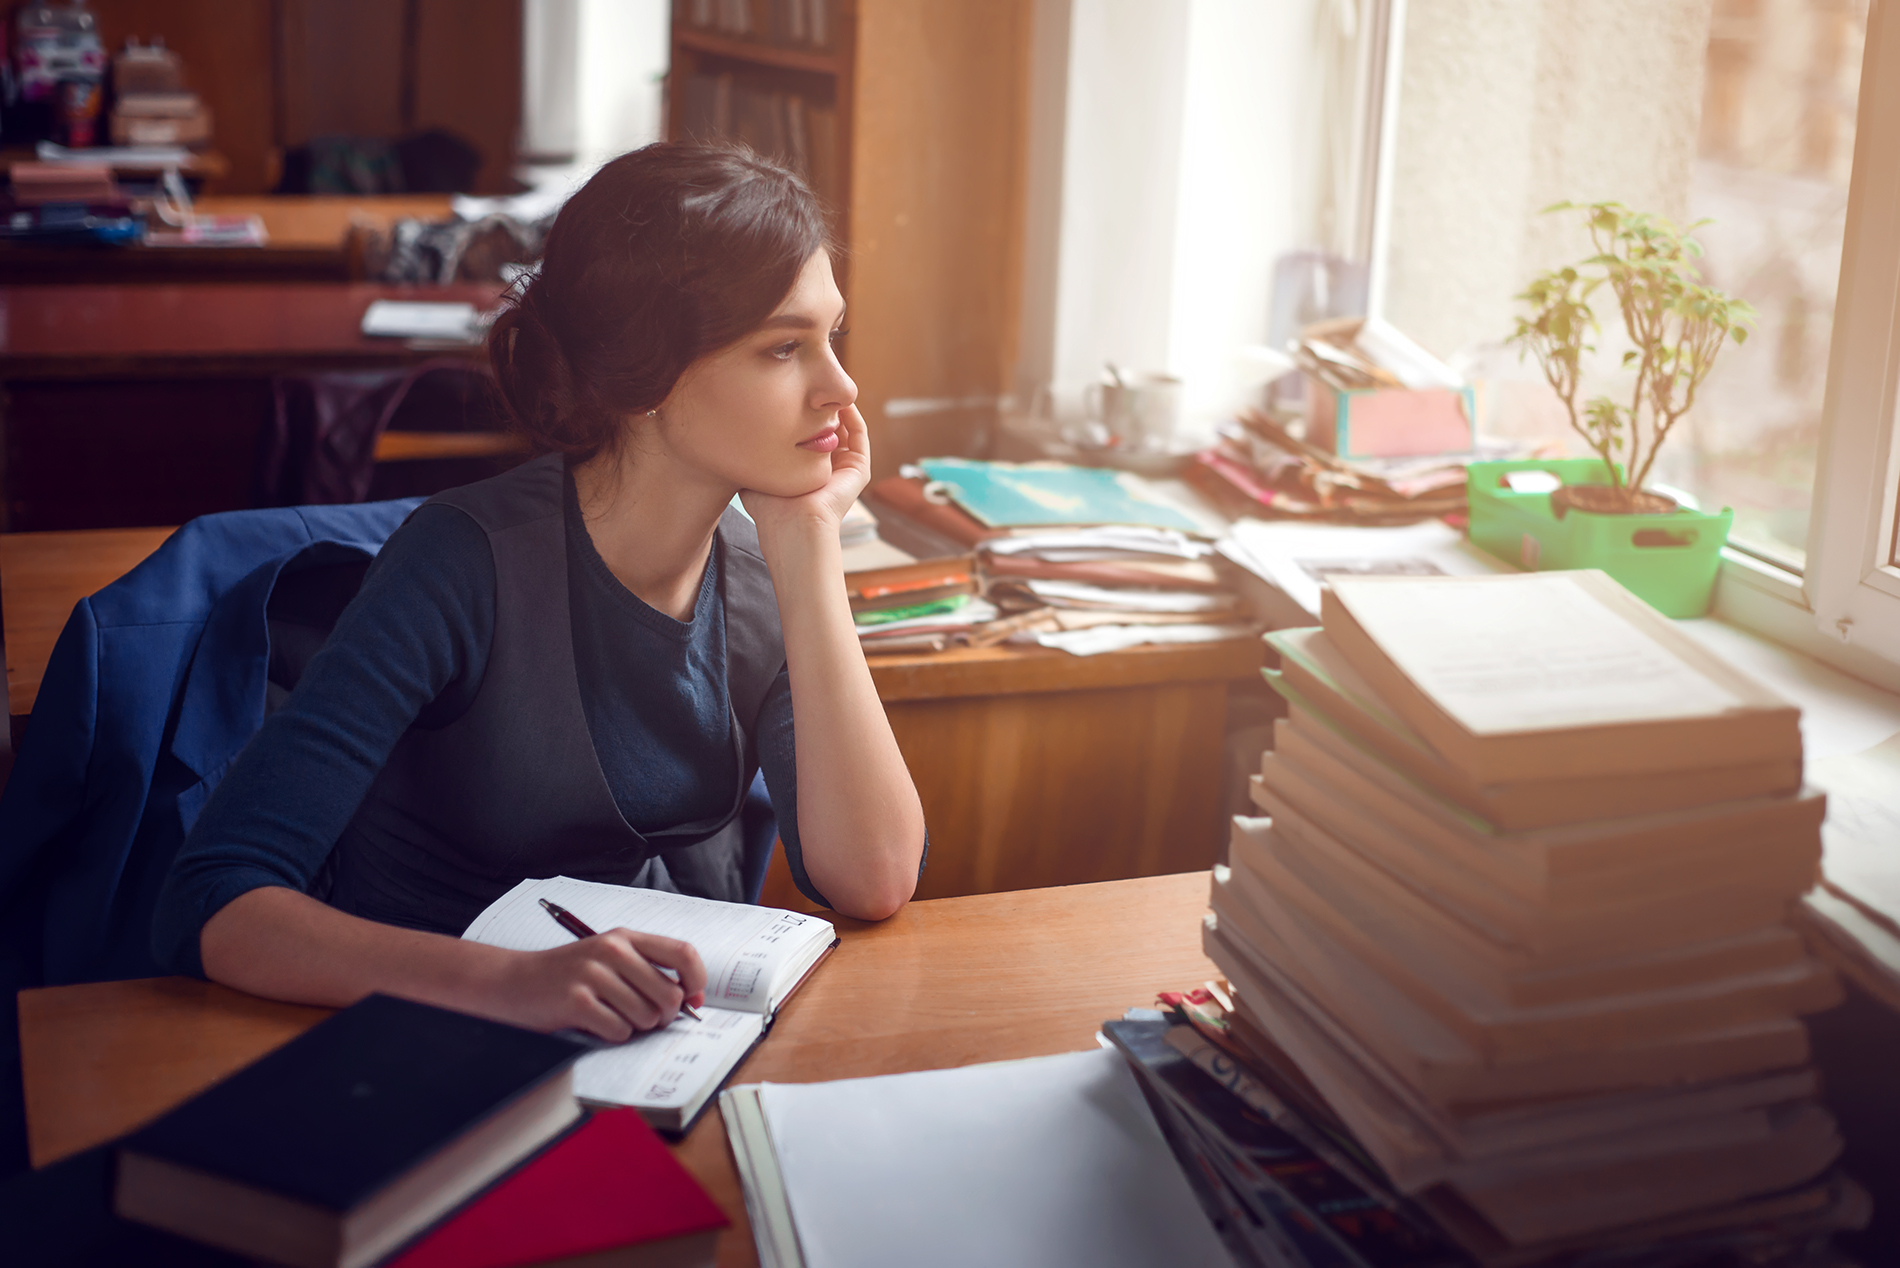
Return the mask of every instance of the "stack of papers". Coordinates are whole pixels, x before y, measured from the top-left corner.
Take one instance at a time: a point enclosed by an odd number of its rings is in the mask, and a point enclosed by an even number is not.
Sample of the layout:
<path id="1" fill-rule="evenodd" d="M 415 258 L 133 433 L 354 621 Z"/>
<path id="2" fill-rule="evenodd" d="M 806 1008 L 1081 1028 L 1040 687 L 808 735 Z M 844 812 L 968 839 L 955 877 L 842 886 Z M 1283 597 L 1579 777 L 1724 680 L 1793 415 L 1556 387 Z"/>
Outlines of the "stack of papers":
<path id="1" fill-rule="evenodd" d="M 1243 609 L 1213 545 L 1173 529 L 1130 524 L 1021 530 L 982 541 L 978 553 L 986 594 L 1004 610 L 1024 614 L 1023 626 L 1011 641 L 1040 644 L 1083 656 L 1146 643 L 1215 641 L 1252 635 L 1258 628 Z"/>
<path id="2" fill-rule="evenodd" d="M 1235 522 L 1228 536 L 1216 544 L 1219 554 L 1265 584 L 1245 590 L 1252 607 L 1273 627 L 1299 627 L 1319 620 L 1322 590 L 1333 576 L 1469 576 L 1498 574 L 1514 571 L 1493 556 L 1472 546 L 1461 532 L 1441 522 L 1430 521 L 1405 527 L 1360 527 L 1245 518 Z"/>

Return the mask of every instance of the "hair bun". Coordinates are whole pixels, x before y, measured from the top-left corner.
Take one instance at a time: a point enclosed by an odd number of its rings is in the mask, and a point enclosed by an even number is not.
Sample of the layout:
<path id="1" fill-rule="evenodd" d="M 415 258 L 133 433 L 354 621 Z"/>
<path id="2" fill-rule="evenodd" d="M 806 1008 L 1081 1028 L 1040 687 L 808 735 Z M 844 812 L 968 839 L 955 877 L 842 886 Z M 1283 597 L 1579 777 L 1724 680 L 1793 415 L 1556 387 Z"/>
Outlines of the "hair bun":
<path id="1" fill-rule="evenodd" d="M 630 419 L 666 399 L 689 364 L 758 328 L 790 291 L 806 261 L 828 244 L 823 215 L 815 196 L 799 177 L 742 149 L 660 143 L 629 153 L 605 165 L 565 203 L 546 237 L 539 271 L 520 277 L 490 331 L 488 346 L 495 377 L 515 423 L 537 447 L 585 458 L 619 441 Z"/>

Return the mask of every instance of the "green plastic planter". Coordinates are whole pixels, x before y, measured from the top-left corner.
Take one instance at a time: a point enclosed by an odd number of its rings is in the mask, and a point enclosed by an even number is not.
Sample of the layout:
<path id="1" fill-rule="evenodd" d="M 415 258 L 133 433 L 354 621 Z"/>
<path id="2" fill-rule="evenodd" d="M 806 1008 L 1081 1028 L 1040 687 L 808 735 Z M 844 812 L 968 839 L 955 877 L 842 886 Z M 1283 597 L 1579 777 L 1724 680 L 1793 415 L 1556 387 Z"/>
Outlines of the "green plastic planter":
<path id="1" fill-rule="evenodd" d="M 1726 507 L 1717 515 L 1683 508 L 1661 514 L 1607 515 L 1570 509 L 1560 518 L 1552 512 L 1550 493 L 1516 493 L 1503 484 L 1506 473 L 1531 470 L 1551 472 L 1568 485 L 1609 483 L 1609 470 L 1600 459 L 1591 458 L 1474 463 L 1467 470 L 1471 541 L 1490 554 L 1528 570 L 1601 569 L 1666 616 L 1674 618 L 1699 617 L 1708 611 L 1733 513 Z"/>

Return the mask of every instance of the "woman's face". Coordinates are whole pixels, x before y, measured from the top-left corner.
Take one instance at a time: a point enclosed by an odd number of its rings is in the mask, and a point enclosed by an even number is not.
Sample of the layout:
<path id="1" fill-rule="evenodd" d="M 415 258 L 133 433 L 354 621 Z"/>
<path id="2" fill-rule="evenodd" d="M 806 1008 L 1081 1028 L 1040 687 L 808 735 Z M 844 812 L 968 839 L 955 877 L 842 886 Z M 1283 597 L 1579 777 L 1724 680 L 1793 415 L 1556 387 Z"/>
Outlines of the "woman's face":
<path id="1" fill-rule="evenodd" d="M 675 460 L 731 486 L 783 497 L 801 496 L 823 487 L 831 473 L 830 455 L 842 439 L 838 412 L 855 401 L 858 390 L 837 359 L 833 344 L 842 333 L 844 301 L 834 279 L 828 253 L 821 249 L 805 263 L 790 293 L 757 331 L 691 365 L 659 408 L 657 421 L 643 441 L 660 444 Z"/>

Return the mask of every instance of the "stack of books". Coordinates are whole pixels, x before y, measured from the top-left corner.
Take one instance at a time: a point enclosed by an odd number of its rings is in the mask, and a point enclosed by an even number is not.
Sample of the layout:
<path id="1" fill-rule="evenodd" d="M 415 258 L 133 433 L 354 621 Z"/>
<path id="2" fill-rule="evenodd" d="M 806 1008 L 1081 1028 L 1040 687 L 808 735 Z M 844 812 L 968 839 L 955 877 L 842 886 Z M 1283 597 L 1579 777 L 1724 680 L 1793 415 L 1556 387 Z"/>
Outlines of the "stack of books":
<path id="1" fill-rule="evenodd" d="M 832 44 L 838 18 L 833 0 L 688 0 L 676 10 L 677 21 L 693 28 L 782 47 L 828 49 Z"/>
<path id="2" fill-rule="evenodd" d="M 1831 1169 L 1842 1143 L 1819 1092 L 1800 1015 L 1833 1006 L 1840 987 L 1788 925 L 1791 906 L 1815 881 L 1825 797 L 1803 786 L 1798 711 L 1710 654 L 1600 572 L 1477 577 L 1335 577 L 1322 602 L 1322 628 L 1269 634 L 1283 667 L 1268 677 L 1291 705 L 1252 789 L 1264 818 L 1236 818 L 1228 866 L 1217 869 L 1204 945 L 1234 986 L 1235 1034 L 1312 1089 L 1391 1182 L 1483 1263 L 1531 1263 L 1586 1247 L 1705 1238 L 1730 1230 L 1853 1223 L 1865 1199 Z"/>
<path id="3" fill-rule="evenodd" d="M 407 1000 L 372 994 L 116 1143 L 110 1210 L 122 1219 L 267 1262 L 305 1268 L 433 1267 L 500 1268 L 549 1263 L 711 1265 L 725 1216 L 634 1109 L 587 1115 L 576 1099 L 575 1063 L 593 1054 L 582 1044 Z M 96 1196 L 70 1215 L 58 1262 L 120 1262 L 112 1248 L 130 1250 L 124 1262 L 199 1262 L 203 1258 L 119 1224 L 115 1238 Z M 104 1245 L 105 1256 L 79 1255 L 89 1242 Z M 8 1230 L 33 1245 L 38 1229 Z"/>
<path id="4" fill-rule="evenodd" d="M 688 77 L 684 94 L 683 135 L 707 143 L 723 137 L 741 142 L 757 153 L 784 164 L 803 176 L 825 203 L 835 209 L 843 204 L 842 163 L 836 105 L 830 98 L 785 91 L 782 87 L 728 72 L 697 71 Z"/>

